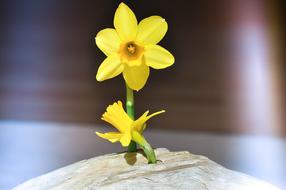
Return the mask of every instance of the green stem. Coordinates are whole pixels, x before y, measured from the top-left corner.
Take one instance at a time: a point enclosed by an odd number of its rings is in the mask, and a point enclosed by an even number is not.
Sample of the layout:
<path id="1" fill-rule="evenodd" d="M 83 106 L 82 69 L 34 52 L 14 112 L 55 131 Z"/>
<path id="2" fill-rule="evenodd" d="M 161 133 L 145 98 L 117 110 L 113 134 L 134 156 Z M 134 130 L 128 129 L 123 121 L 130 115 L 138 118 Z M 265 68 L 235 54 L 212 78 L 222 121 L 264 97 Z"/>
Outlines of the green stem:
<path id="1" fill-rule="evenodd" d="M 134 96 L 133 91 L 126 83 L 126 107 L 127 113 L 132 120 L 134 120 L 135 116 L 134 101 Z M 128 152 L 136 152 L 137 150 L 136 143 L 133 141 L 131 141 L 128 147 Z"/>
<path id="2" fill-rule="evenodd" d="M 152 147 L 151 146 L 141 134 L 134 130 L 133 132 L 132 130 L 132 139 L 138 144 L 139 144 L 145 153 L 147 157 L 149 165 L 150 164 L 155 164 L 157 160 L 156 161 L 156 156 L 154 151 Z"/>

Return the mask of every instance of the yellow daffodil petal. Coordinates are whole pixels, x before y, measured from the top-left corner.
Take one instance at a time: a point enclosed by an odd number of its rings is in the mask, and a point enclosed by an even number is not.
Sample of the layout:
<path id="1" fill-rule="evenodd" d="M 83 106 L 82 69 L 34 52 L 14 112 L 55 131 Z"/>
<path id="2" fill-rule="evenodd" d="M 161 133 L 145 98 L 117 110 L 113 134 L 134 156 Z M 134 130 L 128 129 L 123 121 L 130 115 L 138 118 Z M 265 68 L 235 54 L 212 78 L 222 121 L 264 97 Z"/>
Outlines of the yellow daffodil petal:
<path id="1" fill-rule="evenodd" d="M 105 113 L 102 116 L 102 120 L 103 120 L 109 123 L 119 130 L 121 133 L 125 133 L 130 131 L 133 120 L 131 119 L 130 118 L 124 110 L 123 107 L 121 100 L 113 104 L 108 106 Z"/>
<path id="2" fill-rule="evenodd" d="M 165 110 L 161 110 L 161 111 L 156 112 L 148 116 L 147 116 L 146 120 L 147 119 L 146 121 L 155 116 L 165 112 Z"/>
<path id="3" fill-rule="evenodd" d="M 123 76 L 125 80 L 130 88 L 137 91 L 144 87 L 145 84 L 148 78 L 149 74 L 149 67 L 143 63 L 139 66 L 135 66 L 129 67 L 130 66 L 125 66 L 123 73 Z"/>
<path id="4" fill-rule="evenodd" d="M 126 41 L 130 41 L 134 40 L 137 34 L 137 20 L 135 15 L 131 9 L 125 4 L 124 3 L 120 3 L 115 13 L 114 20 L 114 26 L 121 40 Z"/>
<path id="5" fill-rule="evenodd" d="M 120 140 L 121 145 L 124 147 L 128 146 L 130 143 L 132 136 L 131 138 L 131 133 L 127 133 L 123 134 Z"/>
<path id="6" fill-rule="evenodd" d="M 97 134 L 98 136 L 107 140 L 108 140 L 113 143 L 121 140 L 121 138 L 123 135 L 121 133 L 115 132 L 102 133 L 96 132 L 96 136 Z"/>
<path id="7" fill-rule="evenodd" d="M 102 63 L 99 68 L 97 72 L 96 79 L 99 81 L 101 81 L 109 79 L 114 77 L 118 75 L 123 72 L 124 67 L 122 63 L 121 62 L 120 57 L 118 54 L 114 54 L 109 56 L 102 62 Z"/>
<path id="8" fill-rule="evenodd" d="M 146 65 L 147 65 L 155 69 L 162 69 L 170 66 L 173 65 L 174 61 L 175 61 L 174 57 L 170 52 L 158 45 L 148 45 L 150 46 L 145 46 L 145 50 L 144 55 Z"/>
<path id="9" fill-rule="evenodd" d="M 146 121 L 147 116 L 149 112 L 150 111 L 146 111 L 145 113 L 140 116 L 137 120 L 133 122 L 132 129 L 138 131 L 140 133 L 144 132 L 143 131 L 143 126 Z"/>
<path id="10" fill-rule="evenodd" d="M 163 38 L 167 31 L 168 27 L 166 20 L 159 16 L 151 16 L 149 17 L 144 19 L 139 23 L 138 28 L 138 34 L 137 32 L 136 42 L 137 42 L 144 45 L 154 45 L 158 43 Z"/>
<path id="11" fill-rule="evenodd" d="M 150 111 L 147 111 L 135 121 L 134 122 L 132 126 L 132 128 L 140 133 L 142 133 L 145 127 L 144 125 L 147 121 L 148 120 L 152 117 L 156 116 L 157 115 L 165 112 L 165 110 L 161 110 L 163 111 L 159 111 L 152 114 L 148 116 L 147 116 L 149 112 Z"/>
<path id="12" fill-rule="evenodd" d="M 142 57 L 140 58 L 135 60 L 127 61 L 126 64 L 131 67 L 136 66 L 141 66 L 139 65 L 143 64 L 143 60 Z"/>
<path id="13" fill-rule="evenodd" d="M 101 30 L 97 35 L 95 39 L 96 43 L 96 44 L 102 52 L 103 52 L 108 56 L 112 54 L 117 53 L 120 47 L 120 39 L 115 29 L 107 28 L 108 29 Z"/>

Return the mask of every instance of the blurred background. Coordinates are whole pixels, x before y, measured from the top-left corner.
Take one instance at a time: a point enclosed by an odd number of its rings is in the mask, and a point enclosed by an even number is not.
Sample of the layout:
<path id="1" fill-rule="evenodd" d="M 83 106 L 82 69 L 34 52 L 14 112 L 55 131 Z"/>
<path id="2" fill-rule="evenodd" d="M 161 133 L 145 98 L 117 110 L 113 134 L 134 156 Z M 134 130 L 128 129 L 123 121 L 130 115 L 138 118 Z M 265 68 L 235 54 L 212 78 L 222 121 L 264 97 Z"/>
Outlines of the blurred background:
<path id="1" fill-rule="evenodd" d="M 285 189 L 286 129 L 285 117 L 286 113 L 285 18 L 286 6 L 280 0 L 221 0 L 183 1 L 143 0 L 145 1 L 125 1 L 136 14 L 139 21 L 149 15 L 162 15 L 169 23 L 169 30 L 160 44 L 173 53 L 176 59 L 174 66 L 161 70 L 152 70 L 146 86 L 135 95 L 136 111 L 138 116 L 148 109 L 152 111 L 167 109 L 166 113 L 150 122 L 150 130 L 147 134 L 155 146 L 169 148 L 173 150 L 189 150 L 198 154 L 203 154 L 231 169 L 238 170 L 265 180 Z M 0 189 L 8 189 L 28 179 L 81 159 L 121 150 L 119 145 L 114 145 L 99 139 L 92 133 L 96 130 L 105 130 L 105 124 L 99 119 L 107 105 L 117 100 L 124 100 L 126 93 L 122 76 L 100 83 L 95 80 L 97 69 L 106 56 L 95 46 L 94 37 L 102 28 L 113 27 L 113 15 L 120 1 L 108 0 L 47 0 L 43 1 L 31 0 L 0 0 L 0 166 Z"/>

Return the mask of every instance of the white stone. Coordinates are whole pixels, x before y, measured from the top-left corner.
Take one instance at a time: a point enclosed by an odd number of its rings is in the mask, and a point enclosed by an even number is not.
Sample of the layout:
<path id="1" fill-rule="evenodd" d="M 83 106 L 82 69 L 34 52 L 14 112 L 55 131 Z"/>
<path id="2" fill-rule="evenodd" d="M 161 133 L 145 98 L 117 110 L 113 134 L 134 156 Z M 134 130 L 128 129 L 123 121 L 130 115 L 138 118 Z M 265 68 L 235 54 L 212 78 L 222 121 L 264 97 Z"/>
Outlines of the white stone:
<path id="1" fill-rule="evenodd" d="M 121 190 L 125 189 L 132 190 L 144 189 L 167 190 L 189 189 L 194 190 L 279 190 L 272 185 L 247 175 L 227 169 L 223 167 L 203 156 L 198 155 L 194 155 L 186 151 L 176 152 L 171 152 L 166 149 L 161 148 L 155 150 L 158 160 L 158 164 L 147 164 L 146 158 L 140 153 L 130 153 L 110 154 L 81 161 L 59 169 L 49 173 L 30 180 L 14 188 L 14 190 L 95 190 L 99 189 L 104 190 Z"/>

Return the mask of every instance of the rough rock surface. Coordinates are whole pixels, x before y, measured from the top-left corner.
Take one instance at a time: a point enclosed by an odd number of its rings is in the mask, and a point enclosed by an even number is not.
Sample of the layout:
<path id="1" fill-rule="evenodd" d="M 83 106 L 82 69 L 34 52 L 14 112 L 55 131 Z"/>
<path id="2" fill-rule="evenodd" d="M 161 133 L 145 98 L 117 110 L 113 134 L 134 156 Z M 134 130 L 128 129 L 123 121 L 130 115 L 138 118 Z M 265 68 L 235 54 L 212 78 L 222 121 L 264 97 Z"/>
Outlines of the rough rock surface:
<path id="1" fill-rule="evenodd" d="M 160 160 L 157 164 L 147 164 L 146 158 L 140 153 L 130 153 L 110 154 L 81 161 L 30 180 L 14 188 L 14 190 L 44 190 L 48 189 L 59 190 L 91 190 L 96 189 L 109 190 L 111 189 L 118 190 L 129 189 L 127 190 L 142 189 L 171 190 L 175 189 L 212 190 L 277 190 L 279 189 L 267 183 L 241 173 L 230 170 L 223 167 L 203 156 L 194 155 L 186 151 L 178 152 L 171 152 L 166 149 L 161 148 L 156 150 L 157 159 Z"/>

